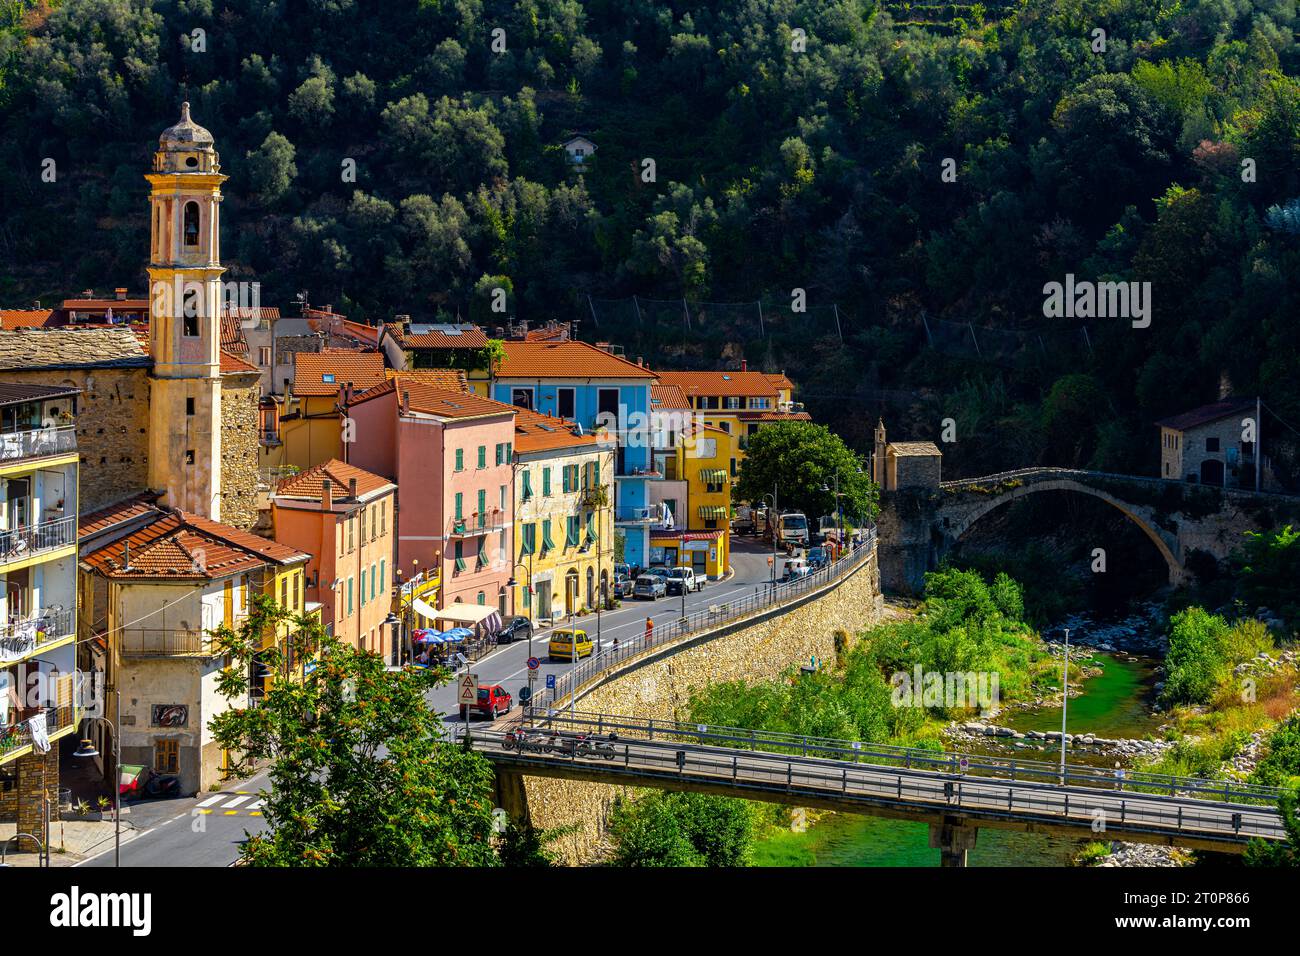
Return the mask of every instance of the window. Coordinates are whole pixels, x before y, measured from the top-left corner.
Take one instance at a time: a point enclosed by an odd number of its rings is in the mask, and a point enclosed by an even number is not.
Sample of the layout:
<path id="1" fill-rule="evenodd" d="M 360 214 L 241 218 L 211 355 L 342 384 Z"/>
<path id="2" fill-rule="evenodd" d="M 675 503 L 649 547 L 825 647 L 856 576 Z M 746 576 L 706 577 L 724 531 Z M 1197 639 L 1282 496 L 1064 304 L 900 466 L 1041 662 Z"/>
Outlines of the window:
<path id="1" fill-rule="evenodd" d="M 191 397 L 186 397 L 186 415 L 191 418 L 195 413 L 195 399 Z"/>
<path id="2" fill-rule="evenodd" d="M 486 490 L 480 489 L 477 493 L 477 510 L 479 527 L 486 526 Z"/>
<path id="3" fill-rule="evenodd" d="M 359 602 L 360 607 L 364 609 L 367 603 L 368 597 L 368 587 L 367 574 L 363 568 L 360 575 Z"/>
<path id="4" fill-rule="evenodd" d="M 349 577 L 347 581 L 346 596 L 346 601 L 347 615 L 351 616 L 353 612 L 353 604 L 354 578 Z"/>
<path id="5" fill-rule="evenodd" d="M 367 528 L 367 509 L 363 508 L 359 510 L 360 533 L 360 541 L 364 544 L 366 540 Z"/>
<path id="6" fill-rule="evenodd" d="M 371 517 L 370 521 L 371 527 L 371 537 L 370 539 L 372 542 L 376 540 L 378 535 L 378 523 L 376 519 L 379 506 L 377 505 L 372 505 L 370 509 L 371 513 Z"/>
<path id="7" fill-rule="evenodd" d="M 534 408 L 533 399 L 533 389 L 529 388 L 513 388 L 512 393 L 511 404 L 515 406 L 531 410 Z"/>
<path id="8" fill-rule="evenodd" d="M 322 382 L 326 384 L 333 384 L 337 381 L 334 373 L 322 373 Z"/>
<path id="9" fill-rule="evenodd" d="M 179 774 L 179 739 L 156 739 L 154 745 L 154 771 L 160 774 Z"/>
<path id="10" fill-rule="evenodd" d="M 199 230 L 200 210 L 197 202 L 191 201 L 185 204 L 183 212 L 183 238 L 184 246 L 188 248 L 199 247 Z"/>
<path id="11" fill-rule="evenodd" d="M 480 469 L 486 468 L 486 445 L 480 445 L 478 448 L 478 453 L 477 457 L 478 461 L 477 467 Z"/>
<path id="12" fill-rule="evenodd" d="M 543 496 L 548 498 L 551 494 L 551 470 L 549 466 L 542 468 L 543 486 Z"/>
<path id="13" fill-rule="evenodd" d="M 477 603 L 480 605 L 485 605 L 485 593 L 481 590 L 477 595 Z"/>
<path id="14" fill-rule="evenodd" d="M 301 611 L 301 575 L 295 574 L 293 578 L 293 608 L 297 611 Z"/>
<path id="15" fill-rule="evenodd" d="M 355 520 L 354 516 L 349 516 L 347 520 L 347 552 L 350 553 L 355 549 Z"/>
<path id="16" fill-rule="evenodd" d="M 461 572 L 465 571 L 466 567 L 463 556 L 463 541 L 457 540 L 454 544 L 454 567 L 457 572 Z"/>
<path id="17" fill-rule="evenodd" d="M 769 398 L 761 397 L 750 398 L 749 405 L 750 409 L 771 409 L 771 401 Z"/>
<path id="18" fill-rule="evenodd" d="M 499 466 L 503 464 L 504 447 L 504 443 L 496 443 L 495 448 L 495 464 Z"/>
<path id="19" fill-rule="evenodd" d="M 463 449 L 456 449 L 455 454 L 455 471 L 460 472 L 464 470 L 464 453 Z"/>
<path id="20" fill-rule="evenodd" d="M 577 516 L 569 516 L 566 520 L 566 547 L 576 547 L 579 542 L 580 520 Z"/>
<path id="21" fill-rule="evenodd" d="M 271 363 L 271 348 L 268 346 L 260 346 L 258 354 L 258 364 L 262 367 L 269 367 Z"/>
<path id="22" fill-rule="evenodd" d="M 1209 453 L 1220 452 L 1220 442 L 1218 436 L 1211 436 L 1206 438 L 1206 452 Z"/>
<path id="23" fill-rule="evenodd" d="M 508 498 L 508 486 L 504 484 L 500 486 L 499 497 L 499 507 L 502 512 L 505 512 L 507 508 Z"/>
<path id="24" fill-rule="evenodd" d="M 373 601 L 378 593 L 377 588 L 378 581 L 377 580 L 377 565 L 372 563 L 370 570 L 370 597 Z"/>
<path id="25" fill-rule="evenodd" d="M 521 556 L 532 555 L 535 551 L 536 525 L 533 523 L 529 523 L 522 526 L 521 545 Z"/>
<path id="26" fill-rule="evenodd" d="M 571 388 L 557 388 L 557 400 L 556 411 L 557 417 L 568 419 L 575 419 L 575 410 L 576 402 L 575 400 L 576 390 Z"/>
<path id="27" fill-rule="evenodd" d="M 387 503 L 386 500 L 380 502 L 380 535 L 386 535 L 386 507 Z"/>
<path id="28" fill-rule="evenodd" d="M 542 546 L 543 552 L 556 549 L 551 536 L 551 519 L 548 518 L 543 521 L 543 527 Z"/>
<path id="29" fill-rule="evenodd" d="M 455 512 L 454 516 L 457 521 L 463 519 L 463 493 L 459 492 L 455 494 Z"/>
<path id="30" fill-rule="evenodd" d="M 378 581 L 380 593 L 386 593 L 388 589 L 386 573 L 386 559 L 381 559 L 379 563 L 379 579 Z"/>
<path id="31" fill-rule="evenodd" d="M 195 464 L 195 452 L 192 448 L 185 451 L 185 464 L 190 465 Z"/>
<path id="32" fill-rule="evenodd" d="M 524 470 L 520 472 L 521 482 L 521 500 L 526 501 L 532 497 L 531 478 L 531 472 L 528 470 Z"/>
<path id="33" fill-rule="evenodd" d="M 741 398 L 737 396 L 728 396 L 725 401 L 725 407 L 728 409 L 737 409 L 741 408 Z"/>
<path id="34" fill-rule="evenodd" d="M 288 602 L 288 580 L 283 578 L 282 577 L 280 584 L 280 603 L 282 607 L 288 609 L 290 606 Z"/>

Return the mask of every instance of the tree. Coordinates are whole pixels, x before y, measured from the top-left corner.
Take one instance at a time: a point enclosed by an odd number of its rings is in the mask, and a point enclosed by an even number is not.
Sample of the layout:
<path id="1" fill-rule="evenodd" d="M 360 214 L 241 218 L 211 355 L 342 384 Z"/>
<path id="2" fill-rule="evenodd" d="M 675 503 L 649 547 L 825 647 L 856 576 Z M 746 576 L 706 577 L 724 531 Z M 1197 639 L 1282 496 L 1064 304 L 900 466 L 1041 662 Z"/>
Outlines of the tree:
<path id="1" fill-rule="evenodd" d="M 427 692 L 447 680 L 444 672 L 419 670 L 388 671 L 381 656 L 351 648 L 326 632 L 316 616 L 292 614 L 264 595 L 254 595 L 250 614 L 237 630 L 224 625 L 213 633 L 217 649 L 231 661 L 219 677 L 218 689 L 233 705 L 209 723 L 217 744 L 231 754 L 228 774 L 242 780 L 270 761 L 271 788 L 262 805 L 267 831 L 251 836 L 241 852 L 247 864 L 262 866 L 489 866 L 498 862 L 491 843 L 493 775 L 490 763 L 478 753 L 444 741 L 441 721 L 424 700 Z M 272 673 L 271 686 L 255 706 L 248 706 L 253 667 L 264 667 Z M 269 648 L 265 636 L 284 635 Z"/>
<path id="2" fill-rule="evenodd" d="M 1246 532 L 1246 542 L 1242 548 L 1239 590 L 1241 597 L 1253 608 L 1267 608 L 1282 616 L 1289 628 L 1295 628 L 1300 622 L 1300 594 L 1297 590 L 1297 584 L 1300 580 L 1300 530 L 1286 525 L 1268 532 Z"/>
<path id="3" fill-rule="evenodd" d="M 288 192 L 297 173 L 294 147 L 284 135 L 271 131 L 258 149 L 247 153 L 248 173 L 251 187 L 261 203 L 265 205 L 273 204 Z"/>
<path id="4" fill-rule="evenodd" d="M 765 425 L 751 437 L 736 487 L 736 499 L 757 503 L 776 489 L 780 509 L 798 509 L 811 516 L 836 513 L 834 489 L 837 475 L 845 520 L 865 520 L 877 510 L 878 490 L 867 474 L 863 460 L 826 426 L 805 421 L 787 421 Z"/>
<path id="5" fill-rule="evenodd" d="M 748 808 L 742 800 L 702 794 L 650 792 L 633 801 L 619 800 L 614 804 L 609 829 L 616 843 L 611 862 L 623 867 L 728 867 L 745 865 L 752 842 L 752 824 Z"/>
<path id="6" fill-rule="evenodd" d="M 1244 865 L 1252 867 L 1278 867 L 1293 868 L 1300 867 L 1300 816 L 1297 812 L 1297 805 L 1300 800 L 1300 791 L 1294 791 L 1283 796 L 1279 802 L 1279 810 L 1287 837 L 1284 842 L 1253 839 L 1248 843 L 1244 857 Z"/>

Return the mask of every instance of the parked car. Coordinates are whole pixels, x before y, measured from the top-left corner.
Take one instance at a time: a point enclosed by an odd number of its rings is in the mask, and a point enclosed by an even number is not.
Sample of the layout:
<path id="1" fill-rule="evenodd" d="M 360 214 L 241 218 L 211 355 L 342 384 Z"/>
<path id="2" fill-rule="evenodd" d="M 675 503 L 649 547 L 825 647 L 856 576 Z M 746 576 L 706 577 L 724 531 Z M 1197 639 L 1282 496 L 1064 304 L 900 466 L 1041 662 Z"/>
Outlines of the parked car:
<path id="1" fill-rule="evenodd" d="M 613 585 L 613 596 L 619 599 L 630 596 L 632 594 L 634 586 L 634 581 L 629 575 L 623 574 L 616 574 Z"/>
<path id="2" fill-rule="evenodd" d="M 614 563 L 614 573 L 616 577 L 621 576 L 631 578 L 633 577 L 631 565 L 625 563 Z"/>
<path id="3" fill-rule="evenodd" d="M 548 655 L 550 659 L 571 661 L 591 656 L 594 649 L 593 643 L 585 631 L 577 628 L 562 628 L 551 632 L 548 648 Z"/>
<path id="4" fill-rule="evenodd" d="M 633 591 L 633 596 L 638 599 L 643 598 L 654 599 L 666 595 L 667 587 L 665 578 L 658 575 L 646 573 L 639 576 L 636 580 Z"/>
<path id="5" fill-rule="evenodd" d="M 806 576 L 811 572 L 806 559 L 802 558 L 792 558 L 785 561 L 783 569 L 782 580 L 791 580 Z"/>
<path id="6" fill-rule="evenodd" d="M 677 566 L 668 571 L 666 582 L 666 593 L 673 594 L 702 590 L 704 583 L 704 576 L 697 577 L 691 567 Z"/>
<path id="7" fill-rule="evenodd" d="M 467 710 L 493 719 L 510 711 L 513 705 L 512 695 L 499 685 L 482 685 L 477 688 L 477 696 L 475 704 L 471 708 L 461 705 L 461 715 L 463 719 L 467 718 Z"/>
<path id="8" fill-rule="evenodd" d="M 644 569 L 638 573 L 638 576 L 645 574 L 657 576 L 666 579 L 668 575 L 668 568 L 661 566 L 655 566 Z"/>
<path id="9" fill-rule="evenodd" d="M 532 623 L 528 618 L 521 616 L 511 616 L 506 618 L 504 625 L 495 635 L 497 643 L 511 643 L 517 640 L 529 640 L 532 632 Z"/>

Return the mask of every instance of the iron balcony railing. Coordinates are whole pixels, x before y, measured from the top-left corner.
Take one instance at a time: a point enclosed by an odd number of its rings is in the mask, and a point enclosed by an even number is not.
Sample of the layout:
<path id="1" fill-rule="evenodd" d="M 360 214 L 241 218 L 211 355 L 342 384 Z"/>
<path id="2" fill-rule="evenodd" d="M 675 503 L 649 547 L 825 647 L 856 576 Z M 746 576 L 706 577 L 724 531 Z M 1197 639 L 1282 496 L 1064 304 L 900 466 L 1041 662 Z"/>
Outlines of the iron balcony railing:
<path id="1" fill-rule="evenodd" d="M 600 676 L 645 653 L 773 608 L 794 602 L 841 579 L 865 562 L 875 550 L 876 532 L 874 527 L 868 530 L 857 546 L 833 562 L 801 578 L 756 587 L 753 594 L 678 617 L 635 638 L 613 644 L 605 644 L 599 651 L 559 677 L 547 703 L 542 701 L 539 693 L 537 703 L 530 705 L 530 713 L 543 711 L 557 701 L 568 696 L 572 688 L 582 689 Z"/>
<path id="2" fill-rule="evenodd" d="M 26 619 L 0 625 L 0 664 L 20 660 L 38 651 L 42 645 L 70 635 L 74 632 L 72 609 L 47 608 Z"/>
<path id="3" fill-rule="evenodd" d="M 63 425 L 0 433 L 0 461 L 11 461 L 34 457 L 42 457 L 75 451 L 77 447 L 75 425 Z"/>
<path id="4" fill-rule="evenodd" d="M 614 509 L 614 521 L 625 523 L 654 522 L 660 520 L 661 510 L 657 504 L 652 506 L 627 506 Z"/>
<path id="5" fill-rule="evenodd" d="M 732 727 L 568 710 L 553 710 L 536 725 L 602 737 L 612 734 L 619 738 L 688 742 L 713 747 L 729 747 L 775 754 L 817 758 L 915 770 L 921 770 L 1025 782 L 1032 782 L 1173 796 L 1189 796 L 1197 799 L 1256 805 L 1276 805 L 1286 790 L 1234 780 L 1164 774 L 1125 768 L 1122 778 L 1106 767 L 1067 763 L 1063 779 L 1059 762 L 956 751 L 944 751 Z"/>
<path id="6" fill-rule="evenodd" d="M 62 518 L 39 522 L 18 529 L 0 531 L 0 564 L 17 561 L 36 554 L 75 544 L 76 540 L 76 519 L 73 515 Z"/>
<path id="7" fill-rule="evenodd" d="M 216 653 L 211 635 L 201 630 L 156 628 L 138 628 L 123 630 L 121 638 L 121 653 L 128 657 L 212 656 Z"/>
<path id="8" fill-rule="evenodd" d="M 0 725 L 0 761 L 12 754 L 33 744 L 30 716 Z M 45 730 L 47 737 L 77 724 L 81 717 L 81 708 L 71 704 L 60 706 L 49 706 L 40 708 L 46 719 Z"/>

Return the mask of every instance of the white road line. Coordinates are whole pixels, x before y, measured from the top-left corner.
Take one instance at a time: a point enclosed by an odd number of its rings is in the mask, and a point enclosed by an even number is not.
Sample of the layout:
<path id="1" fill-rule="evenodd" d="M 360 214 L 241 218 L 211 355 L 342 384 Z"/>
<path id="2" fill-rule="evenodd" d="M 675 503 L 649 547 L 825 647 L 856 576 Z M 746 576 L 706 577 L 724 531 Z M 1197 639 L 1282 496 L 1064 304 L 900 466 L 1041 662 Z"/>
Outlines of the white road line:
<path id="1" fill-rule="evenodd" d="M 197 808 L 201 808 L 206 807 L 225 799 L 226 795 L 224 794 L 220 794 L 208 798 L 197 804 L 196 805 Z"/>
<path id="2" fill-rule="evenodd" d="M 259 798 L 251 804 L 245 809 L 252 811 L 257 809 L 261 807 L 264 801 Z"/>
<path id="3" fill-rule="evenodd" d="M 239 796 L 222 805 L 222 809 L 232 809 L 246 802 L 252 798 L 249 796 Z"/>

